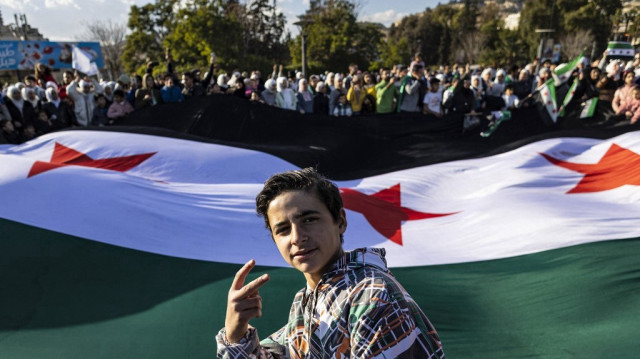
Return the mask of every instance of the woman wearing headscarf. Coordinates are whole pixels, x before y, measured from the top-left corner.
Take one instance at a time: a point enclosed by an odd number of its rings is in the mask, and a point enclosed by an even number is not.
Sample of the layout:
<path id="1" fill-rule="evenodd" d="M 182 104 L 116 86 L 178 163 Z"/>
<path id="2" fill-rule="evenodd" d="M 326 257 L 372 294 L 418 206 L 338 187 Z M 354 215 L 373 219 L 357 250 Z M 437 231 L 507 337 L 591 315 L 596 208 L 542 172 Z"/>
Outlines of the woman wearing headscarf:
<path id="1" fill-rule="evenodd" d="M 291 110 L 295 111 L 297 107 L 297 99 L 295 94 L 289 86 L 287 78 L 283 77 L 279 77 L 277 80 L 277 87 L 276 102 L 276 106 L 284 109 Z"/>
<path id="2" fill-rule="evenodd" d="M 47 102 L 43 104 L 43 109 L 47 112 L 53 123 L 55 128 L 63 128 L 68 127 L 75 123 L 75 116 L 72 108 L 68 104 L 68 103 L 60 99 L 58 92 L 53 88 L 47 88 L 46 93 Z"/>
<path id="3" fill-rule="evenodd" d="M 7 91 L 7 96 L 3 98 L 15 129 L 21 132 L 28 127 L 33 126 L 36 114 L 34 109 L 30 102 L 24 100 L 20 88 L 14 85 L 9 87 Z"/>
<path id="4" fill-rule="evenodd" d="M 314 96 L 310 93 L 308 81 L 303 78 L 299 80 L 298 91 L 296 96 L 297 104 L 297 110 L 302 114 L 308 114 L 313 113 L 313 98 Z"/>

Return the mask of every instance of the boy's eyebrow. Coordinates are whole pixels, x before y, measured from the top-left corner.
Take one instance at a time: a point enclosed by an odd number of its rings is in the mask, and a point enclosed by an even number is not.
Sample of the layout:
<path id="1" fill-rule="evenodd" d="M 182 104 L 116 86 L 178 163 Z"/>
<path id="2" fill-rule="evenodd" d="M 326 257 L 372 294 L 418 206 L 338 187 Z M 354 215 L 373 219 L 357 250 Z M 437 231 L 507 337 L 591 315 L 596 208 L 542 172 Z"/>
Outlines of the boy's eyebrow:
<path id="1" fill-rule="evenodd" d="M 298 219 L 306 216 L 312 214 L 319 214 L 320 212 L 316 210 L 305 210 L 303 211 L 298 213 L 294 215 L 294 219 Z M 286 219 L 275 224 L 273 227 L 275 229 L 282 226 L 286 225 L 287 222 Z"/>

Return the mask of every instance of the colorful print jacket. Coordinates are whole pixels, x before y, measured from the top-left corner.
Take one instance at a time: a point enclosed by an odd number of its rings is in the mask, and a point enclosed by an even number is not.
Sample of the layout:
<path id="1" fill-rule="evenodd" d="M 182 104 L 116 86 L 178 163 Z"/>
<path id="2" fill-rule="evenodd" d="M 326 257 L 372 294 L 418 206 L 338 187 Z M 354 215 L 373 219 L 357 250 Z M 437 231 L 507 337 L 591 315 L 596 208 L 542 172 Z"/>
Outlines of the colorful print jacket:
<path id="1" fill-rule="evenodd" d="M 218 358 L 434 358 L 445 358 L 438 335 L 426 316 L 387 268 L 384 249 L 362 248 L 347 253 L 332 266 L 314 290 L 307 288 L 301 290 L 295 295 L 287 325 L 260 343 L 256 330 L 252 327 L 239 343 L 231 344 L 226 341 L 224 329 L 216 336 L 218 347 Z"/>

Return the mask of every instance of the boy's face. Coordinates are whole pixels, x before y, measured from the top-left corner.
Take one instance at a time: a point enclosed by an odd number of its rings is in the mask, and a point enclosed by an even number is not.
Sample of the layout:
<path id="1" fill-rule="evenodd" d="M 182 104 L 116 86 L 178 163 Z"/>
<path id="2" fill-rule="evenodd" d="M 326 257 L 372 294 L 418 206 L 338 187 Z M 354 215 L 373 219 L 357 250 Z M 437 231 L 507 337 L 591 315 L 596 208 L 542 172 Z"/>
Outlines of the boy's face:
<path id="1" fill-rule="evenodd" d="M 640 89 L 635 89 L 634 88 L 633 93 L 634 98 L 640 100 Z"/>
<path id="2" fill-rule="evenodd" d="M 124 97 L 119 95 L 115 95 L 117 96 L 114 96 L 114 101 L 118 103 L 120 103 L 124 101 Z"/>
<path id="3" fill-rule="evenodd" d="M 316 194 L 305 191 L 288 191 L 281 194 L 271 201 L 268 208 L 267 214 L 273 239 L 284 260 L 294 268 L 302 272 L 310 285 L 315 286 L 332 263 L 342 254 L 341 234 L 345 232 L 347 224 L 345 210 L 341 210 L 338 220 L 334 220 L 326 205 L 320 200 Z"/>
<path id="4" fill-rule="evenodd" d="M 103 97 L 99 97 L 97 101 L 97 102 L 100 107 L 105 107 L 106 105 L 106 99 Z"/>
<path id="5" fill-rule="evenodd" d="M 46 121 L 44 122 L 48 121 L 48 117 L 46 113 L 44 112 L 40 112 L 38 116 L 41 121 Z"/>

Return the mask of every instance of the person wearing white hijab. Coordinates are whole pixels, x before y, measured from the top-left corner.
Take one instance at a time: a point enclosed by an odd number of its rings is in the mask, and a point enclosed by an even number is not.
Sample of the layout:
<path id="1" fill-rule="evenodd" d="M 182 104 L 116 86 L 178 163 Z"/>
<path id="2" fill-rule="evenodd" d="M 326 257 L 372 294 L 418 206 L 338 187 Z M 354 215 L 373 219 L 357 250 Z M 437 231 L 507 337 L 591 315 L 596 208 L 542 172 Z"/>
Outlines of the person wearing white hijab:
<path id="1" fill-rule="evenodd" d="M 286 77 L 279 77 L 277 80 L 277 87 L 276 102 L 276 106 L 284 109 L 291 110 L 296 110 L 297 104 L 297 99 L 295 94 L 289 86 L 288 81 Z"/>
<path id="2" fill-rule="evenodd" d="M 95 106 L 95 99 L 93 95 L 103 93 L 103 88 L 94 80 L 82 80 L 78 81 L 74 79 L 67 87 L 67 94 L 74 102 L 74 110 L 77 123 L 81 126 L 89 126 Z"/>
<path id="3" fill-rule="evenodd" d="M 31 87 L 26 87 L 22 89 L 21 93 L 24 100 L 32 105 L 33 109 L 38 113 L 42 106 L 42 104 L 39 98 L 36 93 L 35 89 Z"/>
<path id="4" fill-rule="evenodd" d="M 7 91 L 7 96 L 4 98 L 6 106 L 13 124 L 18 131 L 22 131 L 28 127 L 33 127 L 33 122 L 35 119 L 35 112 L 31 103 L 25 101 L 23 97 L 20 89 L 17 85 L 10 86 Z"/>
<path id="5" fill-rule="evenodd" d="M 272 106 L 276 104 L 277 87 L 276 82 L 275 80 L 270 78 L 265 83 L 265 89 L 261 92 L 261 97 L 265 104 L 270 105 Z"/>

